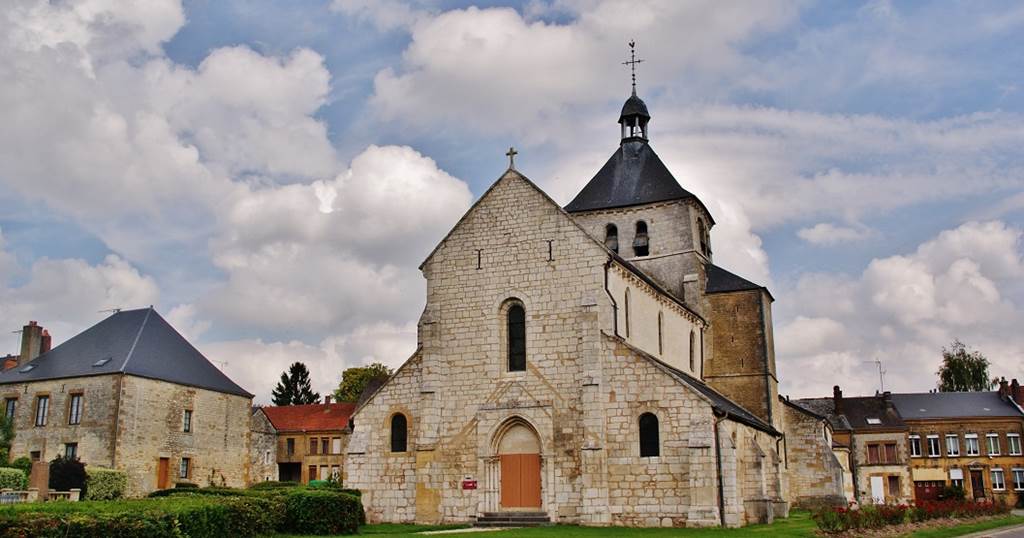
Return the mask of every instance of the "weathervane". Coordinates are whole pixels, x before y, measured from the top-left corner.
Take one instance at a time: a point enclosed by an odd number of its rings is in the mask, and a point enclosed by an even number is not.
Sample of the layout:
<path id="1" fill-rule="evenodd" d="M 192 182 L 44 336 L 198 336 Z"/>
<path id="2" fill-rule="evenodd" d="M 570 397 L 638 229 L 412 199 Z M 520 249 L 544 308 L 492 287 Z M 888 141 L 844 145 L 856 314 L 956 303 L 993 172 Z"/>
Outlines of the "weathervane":
<path id="1" fill-rule="evenodd" d="M 635 50 L 635 41 L 631 40 L 628 44 L 630 48 L 631 59 L 628 61 L 622 62 L 623 65 L 629 65 L 631 69 L 632 81 L 632 94 L 636 96 L 636 64 L 642 63 L 644 59 L 636 59 Z"/>
<path id="2" fill-rule="evenodd" d="M 509 158 L 509 170 L 515 170 L 514 160 L 514 156 L 519 153 L 511 146 L 506 154 Z"/>

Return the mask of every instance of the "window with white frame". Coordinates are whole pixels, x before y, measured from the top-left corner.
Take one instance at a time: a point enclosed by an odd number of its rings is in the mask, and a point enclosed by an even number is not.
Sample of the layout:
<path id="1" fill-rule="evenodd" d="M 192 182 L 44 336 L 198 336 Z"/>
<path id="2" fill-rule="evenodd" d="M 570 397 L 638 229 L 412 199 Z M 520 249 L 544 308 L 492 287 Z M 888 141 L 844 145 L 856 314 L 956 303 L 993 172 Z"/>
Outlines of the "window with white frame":
<path id="1" fill-rule="evenodd" d="M 965 434 L 965 440 L 966 456 L 976 456 L 980 455 L 979 445 L 978 438 L 977 434 Z"/>
<path id="2" fill-rule="evenodd" d="M 909 451 L 911 457 L 921 457 L 921 443 L 919 435 L 911 435 L 908 437 Z"/>
<path id="3" fill-rule="evenodd" d="M 987 454 L 991 456 L 996 456 L 1000 455 L 1000 448 L 998 434 L 994 433 L 986 434 L 987 444 Z"/>
<path id="4" fill-rule="evenodd" d="M 938 435 L 927 435 L 928 456 L 933 458 L 941 456 L 939 439 Z"/>
<path id="5" fill-rule="evenodd" d="M 1013 479 L 1014 489 L 1018 491 L 1024 490 L 1024 469 L 1016 468 L 1012 470 L 1013 475 Z"/>
<path id="6" fill-rule="evenodd" d="M 1007 436 L 1009 455 L 1022 455 L 1020 435 L 1015 433 L 1008 433 Z"/>
<path id="7" fill-rule="evenodd" d="M 179 478 L 183 479 L 187 479 L 190 475 L 191 465 L 191 459 L 187 457 L 183 457 L 180 461 L 179 470 Z"/>
<path id="8" fill-rule="evenodd" d="M 964 486 L 963 469 L 949 469 L 949 475 L 951 486 L 961 488 L 961 490 Z"/>
<path id="9" fill-rule="evenodd" d="M 946 444 L 947 456 L 952 457 L 958 457 L 960 453 L 959 437 L 954 434 L 946 434 Z"/>
<path id="10" fill-rule="evenodd" d="M 992 469 L 991 474 L 992 489 L 995 491 L 1000 491 L 1005 490 L 1004 470 L 997 468 L 996 469 Z"/>

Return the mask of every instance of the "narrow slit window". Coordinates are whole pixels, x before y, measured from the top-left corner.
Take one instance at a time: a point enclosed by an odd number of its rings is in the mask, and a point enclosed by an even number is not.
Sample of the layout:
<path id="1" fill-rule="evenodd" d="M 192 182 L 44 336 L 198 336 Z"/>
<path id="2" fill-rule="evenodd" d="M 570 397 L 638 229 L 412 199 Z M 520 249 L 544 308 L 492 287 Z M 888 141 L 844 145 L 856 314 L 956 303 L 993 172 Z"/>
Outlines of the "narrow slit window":
<path id="1" fill-rule="evenodd" d="M 625 336 L 628 338 L 630 335 L 630 291 L 627 287 L 624 294 L 624 307 L 625 329 Z"/>
<path id="2" fill-rule="evenodd" d="M 640 452 L 640 457 L 656 457 L 660 455 L 660 439 L 658 418 L 652 413 L 643 413 L 639 418 Z"/>
<path id="3" fill-rule="evenodd" d="M 659 311 L 657 320 L 658 338 L 658 352 L 660 356 L 664 353 L 663 348 L 663 313 Z"/>
<path id="4" fill-rule="evenodd" d="M 508 371 L 526 371 L 526 341 L 525 310 L 520 304 L 514 304 L 508 309 L 507 316 L 508 360 Z"/>
<path id="5" fill-rule="evenodd" d="M 691 372 L 696 372 L 696 366 L 695 362 L 696 356 L 696 337 L 695 332 L 691 330 L 689 337 L 689 364 Z"/>
<path id="6" fill-rule="evenodd" d="M 407 445 L 408 429 L 407 418 L 400 413 L 393 416 L 391 420 L 391 452 L 399 453 L 403 453 L 407 451 Z"/>

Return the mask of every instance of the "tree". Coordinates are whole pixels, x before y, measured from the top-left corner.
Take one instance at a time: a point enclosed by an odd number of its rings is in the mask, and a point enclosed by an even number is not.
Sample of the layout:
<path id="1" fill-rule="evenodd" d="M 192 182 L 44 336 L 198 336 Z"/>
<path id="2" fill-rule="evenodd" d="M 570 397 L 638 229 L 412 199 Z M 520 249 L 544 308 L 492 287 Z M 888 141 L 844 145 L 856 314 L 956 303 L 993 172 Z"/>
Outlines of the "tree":
<path id="1" fill-rule="evenodd" d="M 939 377 L 938 389 L 942 392 L 983 391 L 991 390 L 997 382 L 989 376 L 989 361 L 978 351 L 969 351 L 966 345 L 958 340 L 954 340 L 950 347 L 942 350 L 943 361 L 937 373 Z"/>
<path id="2" fill-rule="evenodd" d="M 0 415 L 0 465 L 7 465 L 9 460 L 10 451 L 15 435 L 14 425 L 13 420 L 4 415 Z"/>
<path id="3" fill-rule="evenodd" d="M 320 402 L 320 394 L 312 391 L 308 368 L 302 362 L 294 362 L 289 368 L 287 372 L 283 372 L 279 382 L 272 392 L 272 400 L 274 404 L 279 406 L 312 404 Z"/>
<path id="4" fill-rule="evenodd" d="M 366 366 L 349 368 L 343 371 L 342 379 L 334 393 L 337 401 L 342 402 L 356 402 L 367 386 L 374 380 L 384 381 L 392 374 L 392 370 L 388 367 L 380 363 L 374 363 Z"/>

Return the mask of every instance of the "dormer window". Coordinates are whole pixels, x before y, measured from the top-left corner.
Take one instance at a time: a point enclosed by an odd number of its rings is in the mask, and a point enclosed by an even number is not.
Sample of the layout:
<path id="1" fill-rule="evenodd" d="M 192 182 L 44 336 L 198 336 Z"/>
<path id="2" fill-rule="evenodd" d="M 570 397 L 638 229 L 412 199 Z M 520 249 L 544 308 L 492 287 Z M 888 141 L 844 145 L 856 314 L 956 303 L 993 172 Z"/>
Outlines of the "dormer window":
<path id="1" fill-rule="evenodd" d="M 619 250 L 618 233 L 616 225 L 609 223 L 606 227 L 605 247 L 617 254 Z"/>
<path id="2" fill-rule="evenodd" d="M 649 255 L 649 241 L 647 225 L 644 221 L 638 221 L 636 224 L 636 230 L 633 243 L 634 255 L 638 257 L 647 256 Z"/>

